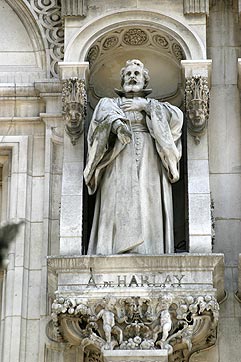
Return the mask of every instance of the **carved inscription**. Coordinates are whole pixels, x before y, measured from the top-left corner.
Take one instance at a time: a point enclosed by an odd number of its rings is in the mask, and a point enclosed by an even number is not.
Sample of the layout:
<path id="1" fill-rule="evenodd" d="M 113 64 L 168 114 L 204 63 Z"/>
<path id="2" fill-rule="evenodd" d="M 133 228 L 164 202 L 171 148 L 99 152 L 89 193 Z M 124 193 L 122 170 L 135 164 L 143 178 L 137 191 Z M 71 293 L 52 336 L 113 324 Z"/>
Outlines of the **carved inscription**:
<path id="1" fill-rule="evenodd" d="M 134 287 L 139 288 L 143 287 L 160 288 L 173 287 L 173 288 L 182 286 L 183 280 L 185 276 L 184 274 L 165 274 L 161 273 L 148 275 L 138 274 L 124 275 L 116 275 L 112 280 L 108 280 L 102 279 L 100 275 L 95 275 L 91 272 L 87 283 L 85 284 L 87 288 L 93 287 L 96 288 L 129 288 Z"/>

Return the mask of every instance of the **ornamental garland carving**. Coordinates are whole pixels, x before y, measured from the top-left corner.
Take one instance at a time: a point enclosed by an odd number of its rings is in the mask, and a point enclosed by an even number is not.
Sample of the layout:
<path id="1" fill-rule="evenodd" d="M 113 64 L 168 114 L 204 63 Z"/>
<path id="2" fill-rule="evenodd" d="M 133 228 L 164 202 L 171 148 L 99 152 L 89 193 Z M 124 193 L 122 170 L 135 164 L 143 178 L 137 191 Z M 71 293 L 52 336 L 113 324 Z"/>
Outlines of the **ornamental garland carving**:
<path id="1" fill-rule="evenodd" d="M 73 145 L 75 145 L 80 137 L 84 129 L 84 122 L 86 114 L 86 107 L 87 99 L 84 80 L 81 80 L 77 78 L 71 78 L 64 81 L 63 84 L 62 98 L 63 106 L 63 113 L 65 124 L 65 128 L 66 132 L 69 136 Z"/>
<path id="2" fill-rule="evenodd" d="M 168 351 L 170 362 L 174 362 L 178 354 L 179 361 L 188 361 L 189 357 L 194 351 L 209 347 L 215 343 L 216 337 L 216 329 L 219 312 L 219 307 L 214 295 L 200 295 L 196 296 L 188 295 L 174 295 L 167 293 L 156 297 L 142 297 L 134 296 L 118 298 L 110 294 L 101 299 L 89 299 L 85 297 L 64 297 L 57 294 L 52 306 L 52 319 L 54 327 L 56 341 L 66 342 L 70 345 L 80 345 L 84 349 L 88 346 L 96 351 L 111 350 L 149 350 L 164 349 Z"/>
<path id="3" fill-rule="evenodd" d="M 196 144 L 200 143 L 200 138 L 205 132 L 207 125 L 209 114 L 209 94 L 208 81 L 206 77 L 199 76 L 195 76 L 186 79 L 185 96 L 185 111 L 188 129 L 190 134 L 193 136 Z"/>
<path id="4" fill-rule="evenodd" d="M 62 24 L 61 13 L 61 0 L 27 0 L 38 19 L 38 23 L 43 30 L 45 37 L 47 41 L 47 49 L 49 49 L 50 67 L 49 73 L 51 77 L 58 77 L 58 62 L 63 60 L 64 54 L 64 32 Z"/>
<path id="5" fill-rule="evenodd" d="M 185 56 L 181 47 L 172 37 L 165 33 L 152 29 L 137 27 L 133 28 L 130 28 L 118 30 L 112 32 L 102 37 L 92 45 L 88 52 L 87 59 L 92 67 L 95 62 L 100 61 L 101 57 L 105 56 L 110 50 L 116 49 L 120 49 L 123 47 L 140 47 L 145 46 L 145 48 L 155 48 L 158 52 L 162 51 L 171 57 L 178 62 L 183 59 L 185 59 Z"/>

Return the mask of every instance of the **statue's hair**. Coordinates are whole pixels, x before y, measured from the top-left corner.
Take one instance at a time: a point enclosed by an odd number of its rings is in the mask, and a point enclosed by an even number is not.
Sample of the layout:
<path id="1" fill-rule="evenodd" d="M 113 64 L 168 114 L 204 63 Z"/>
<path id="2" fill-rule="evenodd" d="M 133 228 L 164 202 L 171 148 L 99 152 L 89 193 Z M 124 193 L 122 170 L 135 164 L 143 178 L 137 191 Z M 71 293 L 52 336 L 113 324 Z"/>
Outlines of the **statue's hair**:
<path id="1" fill-rule="evenodd" d="M 121 82 L 121 86 L 123 86 L 124 82 L 124 72 L 127 67 L 131 65 L 135 65 L 139 67 L 140 67 L 140 69 L 143 73 L 145 82 L 144 84 L 144 88 L 146 88 L 148 84 L 150 79 L 149 74 L 149 73 L 148 69 L 144 67 L 144 65 L 140 60 L 134 59 L 132 60 L 128 60 L 126 63 L 125 67 L 122 68 L 120 72 Z"/>

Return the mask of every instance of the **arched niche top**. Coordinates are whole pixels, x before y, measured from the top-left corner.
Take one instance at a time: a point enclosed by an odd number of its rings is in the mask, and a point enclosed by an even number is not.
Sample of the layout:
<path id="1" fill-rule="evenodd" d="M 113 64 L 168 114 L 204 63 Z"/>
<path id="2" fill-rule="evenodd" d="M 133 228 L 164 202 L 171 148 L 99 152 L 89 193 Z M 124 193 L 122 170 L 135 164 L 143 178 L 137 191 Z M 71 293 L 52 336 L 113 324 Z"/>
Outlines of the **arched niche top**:
<path id="1" fill-rule="evenodd" d="M 92 44 L 96 42 L 98 38 L 114 30 L 129 26 L 146 27 L 150 27 L 167 33 L 176 40 L 183 50 L 186 59 L 206 59 L 206 53 L 204 45 L 196 33 L 186 24 L 181 23 L 178 19 L 159 13 L 140 9 L 130 10 L 106 13 L 106 14 L 92 20 L 83 26 L 73 37 L 66 48 L 64 61 L 69 62 L 81 62 L 85 60 L 88 52 Z"/>
<path id="2" fill-rule="evenodd" d="M 120 88 L 120 70 L 126 63 L 127 59 L 138 59 L 142 61 L 148 69 L 151 80 L 149 86 L 152 90 L 151 97 L 161 100 L 168 100 L 180 105 L 180 98 L 179 85 L 181 82 L 181 76 L 180 61 L 185 59 L 184 51 L 174 38 L 165 32 L 152 27 L 130 26 L 116 29 L 100 37 L 90 48 L 87 54 L 86 60 L 89 61 L 90 67 L 89 90 L 89 100 L 92 107 L 94 107 L 97 101 L 106 96 L 115 97 L 114 88 Z"/>

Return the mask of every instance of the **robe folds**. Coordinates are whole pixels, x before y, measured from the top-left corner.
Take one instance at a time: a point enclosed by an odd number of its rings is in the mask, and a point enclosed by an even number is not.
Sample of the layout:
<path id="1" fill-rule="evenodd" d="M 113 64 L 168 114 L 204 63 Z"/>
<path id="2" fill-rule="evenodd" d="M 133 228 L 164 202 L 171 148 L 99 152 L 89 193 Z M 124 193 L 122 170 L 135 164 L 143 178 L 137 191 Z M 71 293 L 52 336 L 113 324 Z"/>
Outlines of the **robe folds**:
<path id="1" fill-rule="evenodd" d="M 183 120 L 182 112 L 178 108 L 167 103 L 161 103 L 154 99 L 148 99 L 148 107 L 147 112 L 125 112 L 119 107 L 126 98 L 102 98 L 94 110 L 88 134 L 88 154 L 86 167 L 84 171 L 84 176 L 89 194 L 94 194 L 97 190 L 94 216 L 88 251 L 88 255 L 108 255 L 124 253 L 136 253 L 154 255 L 174 252 L 172 190 L 171 183 L 178 181 L 178 164 L 181 157 L 181 131 Z M 132 134 L 131 142 L 124 146 L 116 136 L 116 123 L 126 125 Z"/>

